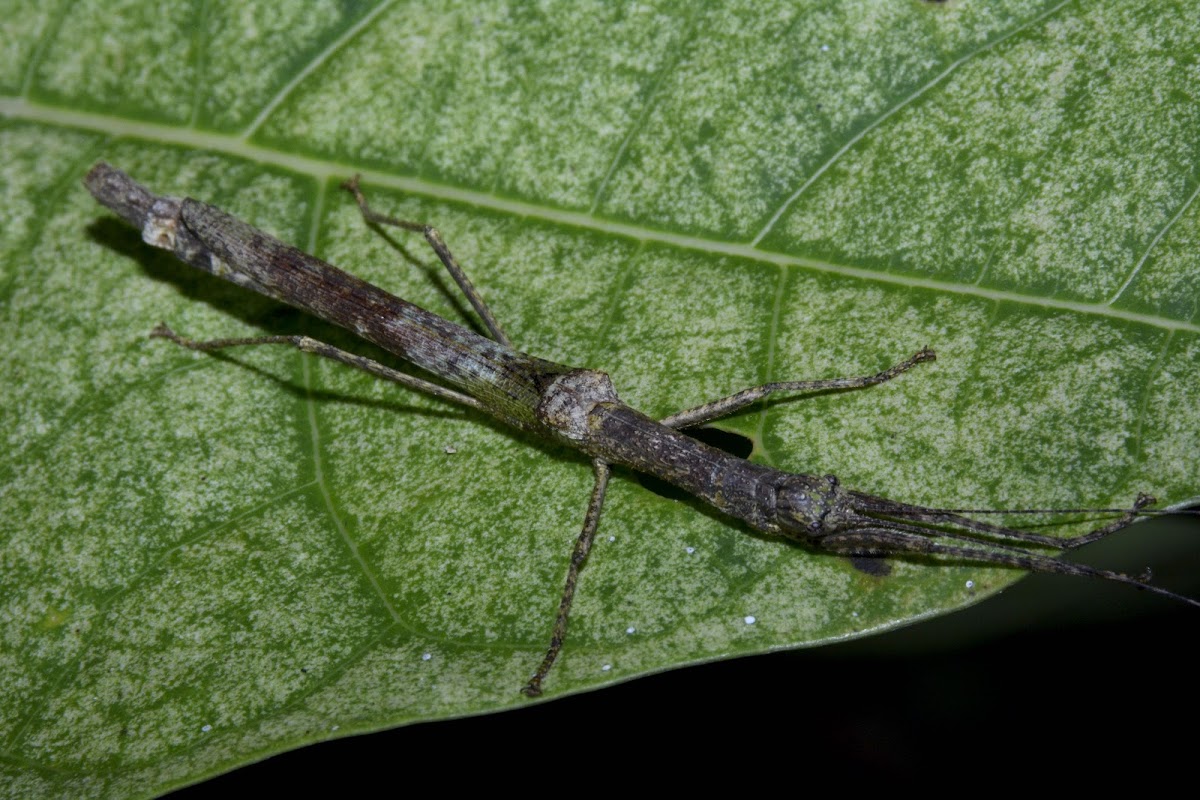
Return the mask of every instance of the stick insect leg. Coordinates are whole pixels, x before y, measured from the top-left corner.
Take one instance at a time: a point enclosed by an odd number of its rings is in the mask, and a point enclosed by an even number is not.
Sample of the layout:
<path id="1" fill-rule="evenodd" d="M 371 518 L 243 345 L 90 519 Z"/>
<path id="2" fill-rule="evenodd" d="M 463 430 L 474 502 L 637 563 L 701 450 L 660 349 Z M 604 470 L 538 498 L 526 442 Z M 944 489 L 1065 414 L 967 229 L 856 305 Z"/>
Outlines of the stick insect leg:
<path id="1" fill-rule="evenodd" d="M 534 675 L 521 691 L 528 697 L 536 697 L 542 693 L 541 685 L 559 655 L 566 633 L 568 618 L 580 569 L 591 548 L 598 525 L 611 469 L 608 463 L 596 458 L 593 462 L 595 481 L 582 530 L 575 544 L 548 651 Z"/>
<path id="2" fill-rule="evenodd" d="M 512 342 L 505 333 L 478 291 L 466 275 L 448 248 L 438 230 L 430 225 L 396 218 L 374 211 L 369 205 L 360 187 L 360 176 L 356 176 L 341 185 L 353 194 L 363 216 L 368 223 L 393 226 L 406 230 L 421 233 L 480 317 L 495 340 L 512 348 Z"/>
<path id="3" fill-rule="evenodd" d="M 935 360 L 934 350 L 924 348 L 908 359 L 872 376 L 804 381 L 774 382 L 746 389 L 724 398 L 676 413 L 661 420 L 662 424 L 672 428 L 685 428 L 727 416 L 776 392 L 785 391 L 818 391 L 861 388 L 882 383 L 892 379 L 921 363 Z"/>
<path id="4" fill-rule="evenodd" d="M 199 351 L 213 351 L 229 347 L 269 344 L 283 344 L 355 367 L 374 375 L 418 391 L 484 411 L 489 410 L 472 397 L 392 369 L 370 359 L 359 356 L 305 336 L 270 336 L 217 339 L 205 341 L 195 341 L 179 335 L 161 322 L 151 333 L 151 337 L 168 339 L 183 347 Z"/>

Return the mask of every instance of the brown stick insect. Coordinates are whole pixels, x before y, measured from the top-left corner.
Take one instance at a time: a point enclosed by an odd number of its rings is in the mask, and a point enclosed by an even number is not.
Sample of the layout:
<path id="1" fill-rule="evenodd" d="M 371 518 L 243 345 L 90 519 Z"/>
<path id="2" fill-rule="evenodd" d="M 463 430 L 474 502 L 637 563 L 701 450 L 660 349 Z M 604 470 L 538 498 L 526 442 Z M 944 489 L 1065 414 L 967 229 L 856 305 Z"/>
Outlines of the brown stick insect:
<path id="1" fill-rule="evenodd" d="M 1200 603 L 1127 575 L 1077 564 L 1038 551 L 1073 549 L 1105 537 L 1130 525 L 1154 499 L 1141 493 L 1128 509 L 1058 509 L 1055 513 L 1111 513 L 1119 517 L 1090 531 L 1070 538 L 1058 538 L 981 521 L 974 517 L 990 511 L 930 508 L 883 498 L 845 487 L 832 475 L 795 474 L 756 464 L 704 444 L 682 430 L 730 415 L 775 393 L 859 389 L 887 382 L 936 356 L 928 347 L 875 375 L 768 383 L 656 420 L 621 402 L 606 372 L 552 363 L 517 351 L 434 227 L 377 213 L 367 203 L 356 178 L 346 183 L 366 221 L 422 234 L 479 315 L 491 338 L 435 315 L 282 242 L 216 208 L 196 200 L 155 195 L 119 170 L 98 162 L 84 180 L 94 197 L 140 230 L 146 243 L 169 251 L 195 267 L 333 322 L 436 376 L 447 385 L 430 382 L 304 336 L 268 336 L 192 341 L 161 324 L 150 334 L 195 350 L 209 351 L 246 345 L 284 344 L 353 366 L 379 377 L 484 412 L 512 426 L 572 447 L 591 459 L 595 480 L 583 527 L 574 546 L 547 653 L 522 691 L 529 696 L 538 695 L 564 643 L 577 578 L 596 534 L 612 465 L 619 465 L 662 479 L 759 531 L 792 540 L 815 550 L 846 555 L 929 555 L 1046 573 L 1095 577 L 1127 584 L 1199 607 Z"/>

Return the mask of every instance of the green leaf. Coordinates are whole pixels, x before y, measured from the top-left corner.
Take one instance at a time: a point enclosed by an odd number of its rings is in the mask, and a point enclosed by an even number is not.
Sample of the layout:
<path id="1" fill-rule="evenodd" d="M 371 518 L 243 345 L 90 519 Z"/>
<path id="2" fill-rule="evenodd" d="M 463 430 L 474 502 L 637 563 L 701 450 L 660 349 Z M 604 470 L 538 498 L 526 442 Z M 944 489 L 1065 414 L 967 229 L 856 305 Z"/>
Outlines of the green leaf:
<path id="1" fill-rule="evenodd" d="M 1143 490 L 1174 506 L 1200 497 L 1194 454 L 1200 444 L 1200 270 L 1197 266 L 1200 26 L 1186 4 L 980 3 L 564 4 L 536 9 L 491 3 L 178 4 L 168 17 L 149 3 L 6 4 L 0 68 L 2 403 L 8 457 L 0 463 L 0 769 L 13 794 L 151 795 L 308 742 L 417 721 L 526 705 L 518 690 L 542 656 L 591 483 L 587 459 L 345 368 L 272 347 L 201 356 L 145 336 L 160 319 L 193 338 L 299 331 L 386 361 L 350 336 L 152 252 L 87 196 L 79 181 L 94 160 L 109 160 L 158 192 L 200 197 L 448 318 L 465 318 L 422 241 L 371 232 L 337 182 L 360 171 L 374 203 L 391 213 L 435 223 L 520 347 L 543 358 L 608 370 L 627 402 L 660 416 L 762 381 L 871 374 L 930 344 L 940 359 L 880 388 L 778 402 L 720 423 L 752 440 L 754 460 L 795 471 L 834 473 L 851 487 L 935 507 L 1122 507 Z M 931 616 L 982 599 L 1019 575 L 967 564 L 895 561 L 886 577 L 764 536 L 618 471 L 579 591 L 566 648 L 546 687 L 551 698 L 698 661 L 834 641 Z"/>

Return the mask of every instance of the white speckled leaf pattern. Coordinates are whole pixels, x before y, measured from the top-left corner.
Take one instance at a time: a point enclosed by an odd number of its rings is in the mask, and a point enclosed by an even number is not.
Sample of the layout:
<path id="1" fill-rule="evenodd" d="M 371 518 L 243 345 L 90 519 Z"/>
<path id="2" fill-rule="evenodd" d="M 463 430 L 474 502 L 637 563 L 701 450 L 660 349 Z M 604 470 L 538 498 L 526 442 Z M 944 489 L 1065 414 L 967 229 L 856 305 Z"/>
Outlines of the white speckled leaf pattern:
<path id="1" fill-rule="evenodd" d="M 193 338 L 298 331 L 379 356 L 342 333 L 151 252 L 91 200 L 79 183 L 92 162 L 104 157 L 158 191 L 202 197 L 452 320 L 464 317 L 422 241 L 370 232 L 336 183 L 360 170 L 378 207 L 437 224 L 516 342 L 539 357 L 607 369 L 628 402 L 660 416 L 760 381 L 872 373 L 930 344 L 940 359 L 882 388 L 771 404 L 722 423 L 754 440 L 754 460 L 798 471 L 833 472 L 853 487 L 936 506 L 1123 505 L 1145 490 L 1174 505 L 1200 497 L 1195 454 L 1200 446 L 1200 203 L 1200 29 L 1192 3 L 1085 2 L 589 2 L 175 3 L 168 9 L 140 0 L 33 4 L 0 2 L 0 337 L 0 430 L 0 792 L 12 796 L 146 796 L 321 738 L 526 703 L 517 691 L 542 654 L 592 478 L 585 459 L 340 366 L 269 347 L 206 357 L 145 338 L 160 318 Z M 897 562 L 888 578 L 754 534 L 693 504 L 659 496 L 619 471 L 575 607 L 568 644 L 546 687 L 551 697 L 697 661 L 831 641 L 916 620 L 975 601 L 1018 576 L 968 565 Z"/>

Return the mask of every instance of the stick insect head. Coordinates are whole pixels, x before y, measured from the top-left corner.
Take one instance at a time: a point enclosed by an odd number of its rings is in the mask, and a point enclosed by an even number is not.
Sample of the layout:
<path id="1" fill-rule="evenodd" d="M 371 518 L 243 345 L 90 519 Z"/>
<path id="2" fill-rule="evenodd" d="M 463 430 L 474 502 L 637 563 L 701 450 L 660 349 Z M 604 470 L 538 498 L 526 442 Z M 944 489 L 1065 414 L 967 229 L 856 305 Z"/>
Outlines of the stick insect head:
<path id="1" fill-rule="evenodd" d="M 935 521 L 946 522 L 937 511 L 910 506 L 879 497 L 844 489 L 835 476 L 786 475 L 776 484 L 773 523 L 774 532 L 816 549 L 851 555 L 928 554 L 936 538 L 959 538 L 962 534 L 928 524 Z M 930 511 L 918 520 L 906 516 L 916 511 Z"/>
<path id="2" fill-rule="evenodd" d="M 842 488 L 834 475 L 819 476 L 788 474 L 776 483 L 771 524 L 774 532 L 817 548 L 823 548 L 824 539 L 835 532 L 853 529 L 866 520 L 857 513 L 853 506 L 853 495 Z"/>
<path id="3" fill-rule="evenodd" d="M 1033 572 L 1095 577 L 1132 585 L 1200 608 L 1200 602 L 1148 584 L 1146 580 L 1078 564 L 1038 551 L 1047 549 L 1068 550 L 1099 540 L 1131 525 L 1155 499 L 1142 493 L 1128 509 L 1027 509 L 1005 512 L 930 508 L 912 505 L 842 488 L 834 476 L 816 477 L 791 474 L 776 485 L 775 532 L 819 550 L 847 555 L 886 556 L 890 555 L 931 557 L 1011 567 Z M 1046 513 L 1103 514 L 1117 517 L 1085 533 L 1063 539 L 984 522 L 967 515 L 989 513 L 1042 514 Z"/>

